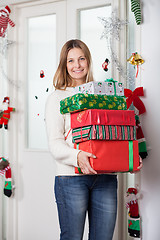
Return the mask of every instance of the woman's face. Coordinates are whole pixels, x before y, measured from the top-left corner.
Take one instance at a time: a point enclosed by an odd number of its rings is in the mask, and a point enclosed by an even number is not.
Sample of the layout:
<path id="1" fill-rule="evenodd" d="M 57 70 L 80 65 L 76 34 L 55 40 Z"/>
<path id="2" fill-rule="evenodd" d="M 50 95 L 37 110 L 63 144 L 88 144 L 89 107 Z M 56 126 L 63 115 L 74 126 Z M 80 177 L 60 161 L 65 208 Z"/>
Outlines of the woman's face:
<path id="1" fill-rule="evenodd" d="M 73 86 L 78 86 L 86 82 L 86 78 L 88 71 L 88 65 L 87 60 L 83 52 L 80 48 L 73 48 L 68 52 L 67 59 L 67 69 L 68 73 L 70 76 L 73 82 L 72 83 Z"/>

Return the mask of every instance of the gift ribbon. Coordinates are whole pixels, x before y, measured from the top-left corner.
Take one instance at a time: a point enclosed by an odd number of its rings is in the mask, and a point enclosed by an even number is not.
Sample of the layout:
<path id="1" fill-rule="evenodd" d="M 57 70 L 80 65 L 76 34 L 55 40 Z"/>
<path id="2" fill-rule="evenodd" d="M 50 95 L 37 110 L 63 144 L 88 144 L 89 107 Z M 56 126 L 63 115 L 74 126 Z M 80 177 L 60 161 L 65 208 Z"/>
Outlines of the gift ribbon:
<path id="1" fill-rule="evenodd" d="M 129 172 L 133 171 L 133 141 L 129 141 Z"/>
<path id="2" fill-rule="evenodd" d="M 114 80 L 113 79 L 113 78 L 109 79 L 106 79 L 105 82 L 113 82 L 114 88 L 115 95 L 114 93 L 115 96 L 116 94 L 116 89 L 115 82 L 118 82 Z"/>
<path id="3" fill-rule="evenodd" d="M 143 89 L 143 87 L 140 87 L 136 88 L 133 92 L 129 89 L 124 89 L 124 94 L 127 99 L 126 98 L 127 109 L 129 108 L 132 102 L 133 102 L 133 104 L 139 111 L 139 115 L 145 112 L 146 112 L 146 111 L 145 107 L 143 103 L 139 97 L 140 96 L 144 96 Z"/>
<path id="4" fill-rule="evenodd" d="M 129 172 L 133 171 L 133 141 L 128 141 L 129 145 Z M 76 147 L 78 151 L 79 149 L 79 144 L 76 144 Z M 79 174 L 80 173 L 82 173 L 81 169 L 78 167 Z"/>

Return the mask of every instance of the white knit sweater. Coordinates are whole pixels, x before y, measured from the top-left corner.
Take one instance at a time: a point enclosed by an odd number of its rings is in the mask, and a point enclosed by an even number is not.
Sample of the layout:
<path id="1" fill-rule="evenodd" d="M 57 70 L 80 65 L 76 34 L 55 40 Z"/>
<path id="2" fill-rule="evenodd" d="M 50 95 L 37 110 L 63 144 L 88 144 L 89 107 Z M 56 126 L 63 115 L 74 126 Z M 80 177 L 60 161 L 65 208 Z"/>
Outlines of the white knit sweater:
<path id="1" fill-rule="evenodd" d="M 77 155 L 80 150 L 74 149 L 73 147 L 71 130 L 66 140 L 65 141 L 65 137 L 69 131 L 71 127 L 70 120 L 70 115 L 69 113 L 62 115 L 60 112 L 60 101 L 65 98 L 70 96 L 73 95 L 73 88 L 68 88 L 65 90 L 55 90 L 48 98 L 46 103 L 45 116 L 46 125 L 49 145 L 49 148 L 52 155 L 56 162 L 57 169 L 56 170 L 56 175 L 75 175 L 75 167 L 77 167 Z"/>

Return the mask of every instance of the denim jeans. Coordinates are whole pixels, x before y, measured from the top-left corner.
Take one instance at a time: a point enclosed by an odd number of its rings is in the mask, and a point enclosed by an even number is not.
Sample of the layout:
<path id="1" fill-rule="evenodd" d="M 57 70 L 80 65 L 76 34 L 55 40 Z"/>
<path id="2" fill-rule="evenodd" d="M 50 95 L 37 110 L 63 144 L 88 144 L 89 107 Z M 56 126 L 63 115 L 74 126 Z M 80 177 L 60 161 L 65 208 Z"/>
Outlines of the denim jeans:
<path id="1" fill-rule="evenodd" d="M 101 175 L 95 175 L 73 176 L 55 176 L 55 194 L 58 211 L 61 232 L 60 236 L 60 240 L 82 240 L 85 222 L 86 214 L 88 211 L 89 223 L 89 240 L 112 240 L 116 220 L 117 208 L 117 175 L 112 175 L 103 174 Z"/>

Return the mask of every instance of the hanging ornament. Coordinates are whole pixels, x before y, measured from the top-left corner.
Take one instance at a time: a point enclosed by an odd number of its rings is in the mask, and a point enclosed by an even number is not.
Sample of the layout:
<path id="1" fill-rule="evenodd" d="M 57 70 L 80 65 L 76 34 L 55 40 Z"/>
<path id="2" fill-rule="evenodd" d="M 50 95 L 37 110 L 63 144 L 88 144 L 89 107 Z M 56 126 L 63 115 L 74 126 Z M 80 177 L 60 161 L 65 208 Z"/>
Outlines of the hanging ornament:
<path id="1" fill-rule="evenodd" d="M 6 7 L 1 9 L 0 12 L 0 37 L 5 37 L 6 29 L 7 31 L 8 23 L 9 23 L 11 27 L 14 27 L 15 25 L 13 21 L 9 18 L 9 13 L 10 15 L 11 11 L 9 7 L 10 6 L 6 6 Z"/>
<path id="2" fill-rule="evenodd" d="M 108 64 L 111 62 L 106 58 L 103 64 L 102 63 L 102 67 L 104 71 L 108 71 Z"/>
<path id="3" fill-rule="evenodd" d="M 4 195 L 7 195 L 5 196 L 10 197 L 12 194 L 12 188 L 13 190 L 12 181 L 11 168 L 8 160 L 3 157 L 1 157 L 0 160 L 0 175 L 5 177 L 4 190 Z"/>
<path id="4" fill-rule="evenodd" d="M 126 207 L 128 210 L 128 234 L 132 237 L 136 238 L 140 238 L 140 230 L 141 223 L 140 225 L 141 219 L 140 220 L 139 210 L 138 199 L 140 198 L 140 194 L 138 192 L 137 188 L 128 188 L 127 193 L 126 191 L 125 199 Z"/>
<path id="5" fill-rule="evenodd" d="M 134 14 L 137 25 L 140 25 L 142 20 L 141 13 L 141 9 L 140 0 L 131 0 L 131 10 Z"/>
<path id="6" fill-rule="evenodd" d="M 44 72 L 42 69 L 40 72 L 40 78 L 44 78 L 45 77 Z"/>
<path id="7" fill-rule="evenodd" d="M 4 123 L 4 127 L 7 131 L 8 127 L 8 122 L 10 118 L 10 113 L 16 110 L 14 109 L 16 108 L 13 108 L 9 107 L 10 101 L 9 97 L 5 97 L 3 101 L 3 107 L 2 105 L 3 109 L 3 114 L 0 119 L 0 127 L 1 129 Z"/>
<path id="8" fill-rule="evenodd" d="M 107 18 L 103 17 L 104 18 L 98 17 L 99 19 L 102 23 L 104 27 L 104 30 L 102 34 L 101 39 L 104 38 L 109 39 L 111 36 L 112 34 L 112 37 L 118 40 L 120 39 L 120 30 L 121 30 L 123 26 L 128 24 L 128 21 L 122 20 L 120 20 L 117 16 L 115 12 L 112 12 L 112 13 L 111 17 Z"/>
<path id="9" fill-rule="evenodd" d="M 128 59 L 127 60 L 129 63 L 137 67 L 136 78 L 137 78 L 139 70 L 139 65 L 143 64 L 144 62 L 144 61 L 140 55 L 136 52 L 134 53 L 132 53 L 131 57 Z"/>

